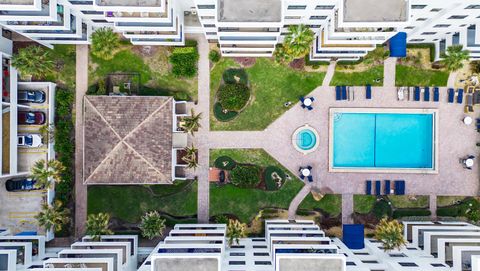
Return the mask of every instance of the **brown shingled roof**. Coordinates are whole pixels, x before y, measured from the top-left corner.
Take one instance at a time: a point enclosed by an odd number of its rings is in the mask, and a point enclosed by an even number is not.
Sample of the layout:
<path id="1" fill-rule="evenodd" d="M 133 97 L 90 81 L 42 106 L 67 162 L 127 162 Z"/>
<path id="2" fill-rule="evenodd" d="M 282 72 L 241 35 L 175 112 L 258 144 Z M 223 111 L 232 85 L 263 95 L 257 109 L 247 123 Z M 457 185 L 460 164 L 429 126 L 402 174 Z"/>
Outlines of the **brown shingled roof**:
<path id="1" fill-rule="evenodd" d="M 111 96 L 86 96 L 84 102 L 84 184 L 166 184 L 172 182 L 172 130 L 173 120 L 172 115 L 173 101 L 171 97 Z"/>

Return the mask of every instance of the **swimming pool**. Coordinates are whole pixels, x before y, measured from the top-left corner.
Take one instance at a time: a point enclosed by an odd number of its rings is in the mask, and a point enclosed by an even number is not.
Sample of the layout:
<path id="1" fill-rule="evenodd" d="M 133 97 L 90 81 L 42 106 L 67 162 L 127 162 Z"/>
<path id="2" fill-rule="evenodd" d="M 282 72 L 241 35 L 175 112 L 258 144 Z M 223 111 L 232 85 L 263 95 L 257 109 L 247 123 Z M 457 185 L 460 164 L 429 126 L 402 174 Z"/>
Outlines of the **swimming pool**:
<path id="1" fill-rule="evenodd" d="M 342 109 L 336 108 L 330 110 L 330 170 L 335 171 L 356 171 L 393 172 L 409 170 L 414 172 L 435 173 L 436 119 L 436 110 L 432 109 Z"/>
<path id="2" fill-rule="evenodd" d="M 311 127 L 309 125 L 305 125 L 300 127 L 293 133 L 292 138 L 292 143 L 297 150 L 305 154 L 312 152 L 318 147 L 318 135 L 316 131 Z"/>

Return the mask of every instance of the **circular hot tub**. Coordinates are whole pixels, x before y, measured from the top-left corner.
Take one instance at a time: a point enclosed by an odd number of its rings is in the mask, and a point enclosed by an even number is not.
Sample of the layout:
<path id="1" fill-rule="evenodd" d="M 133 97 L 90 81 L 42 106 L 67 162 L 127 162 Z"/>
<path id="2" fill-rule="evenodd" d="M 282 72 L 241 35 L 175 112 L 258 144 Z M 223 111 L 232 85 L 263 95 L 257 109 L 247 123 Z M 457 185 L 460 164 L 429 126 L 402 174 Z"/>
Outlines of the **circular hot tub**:
<path id="1" fill-rule="evenodd" d="M 295 131 L 292 136 L 292 143 L 297 151 L 302 152 L 300 153 L 306 154 L 312 152 L 318 147 L 319 141 L 318 142 L 319 137 L 318 134 L 315 129 L 314 129 L 308 125 L 304 125 L 295 130 Z"/>

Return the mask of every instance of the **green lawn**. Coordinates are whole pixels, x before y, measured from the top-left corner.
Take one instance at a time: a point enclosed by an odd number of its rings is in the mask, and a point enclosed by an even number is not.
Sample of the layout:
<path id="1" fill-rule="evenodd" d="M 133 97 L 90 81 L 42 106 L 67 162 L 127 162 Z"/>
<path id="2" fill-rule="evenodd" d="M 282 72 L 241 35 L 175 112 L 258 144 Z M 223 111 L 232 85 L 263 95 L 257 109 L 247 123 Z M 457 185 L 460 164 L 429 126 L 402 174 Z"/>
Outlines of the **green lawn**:
<path id="1" fill-rule="evenodd" d="M 332 216 L 337 216 L 341 214 L 342 204 L 341 195 L 336 195 L 328 194 L 323 197 L 320 201 L 316 201 L 310 193 L 302 202 L 299 207 L 299 210 L 315 210 L 320 209 Z"/>
<path id="2" fill-rule="evenodd" d="M 169 185 L 133 186 L 90 186 L 88 189 L 88 214 L 103 212 L 108 213 L 115 217 L 131 223 L 139 222 L 142 215 L 149 211 L 156 210 L 174 216 L 191 216 L 197 214 L 197 183 L 189 181 L 175 181 L 175 184 Z M 151 187 L 150 191 L 147 187 Z"/>
<path id="3" fill-rule="evenodd" d="M 272 165 L 279 167 L 284 168 L 280 163 L 271 156 L 263 149 L 210 149 L 210 166 L 214 166 L 214 163 L 217 158 L 221 156 L 228 156 L 234 160 L 238 163 L 245 163 L 254 164 L 258 166 L 265 167 Z"/>
<path id="4" fill-rule="evenodd" d="M 221 78 L 224 70 L 230 67 L 239 67 L 232 59 L 223 58 L 211 71 L 211 130 L 263 130 L 271 123 L 285 112 L 288 108 L 284 107 L 284 103 L 289 101 L 296 102 L 300 96 L 306 95 L 322 84 L 325 73 L 319 72 L 312 73 L 297 71 L 285 66 L 276 63 L 269 59 L 261 58 L 257 58 L 255 65 L 246 69 L 248 75 L 253 97 L 250 104 L 234 119 L 228 122 L 221 122 L 215 119 L 213 112 L 214 98 L 217 90 L 221 82 Z"/>
<path id="5" fill-rule="evenodd" d="M 370 195 L 355 195 L 353 196 L 354 204 L 354 212 L 362 214 L 368 214 L 372 210 L 374 205 L 376 201 L 376 196 Z"/>
<path id="6" fill-rule="evenodd" d="M 290 203 L 298 192 L 300 191 L 304 184 L 296 179 L 285 182 L 280 190 L 271 192 L 258 189 L 250 189 L 238 188 L 229 184 L 222 186 L 218 186 L 215 184 L 210 184 L 210 216 L 222 214 L 235 214 L 243 223 L 249 223 L 258 213 L 262 208 L 277 208 L 288 209 Z"/>
<path id="7" fill-rule="evenodd" d="M 349 72 L 341 71 L 337 69 L 335 72 L 330 84 L 332 86 L 344 85 L 349 86 L 364 86 L 368 84 L 375 86 L 379 86 L 383 85 L 383 79 L 384 69 L 383 65 L 381 66 L 375 66 L 365 71 L 359 72 Z M 375 82 L 376 78 L 381 80 L 379 82 Z"/>
<path id="8" fill-rule="evenodd" d="M 440 207 L 444 207 L 456 204 L 461 201 L 468 197 L 464 196 L 437 196 L 437 206 Z"/>
<path id="9" fill-rule="evenodd" d="M 428 208 L 429 206 L 429 196 L 415 196 L 415 199 L 412 198 L 412 196 L 400 195 L 389 195 L 388 197 L 390 201 L 391 201 L 394 208 Z"/>
<path id="10" fill-rule="evenodd" d="M 76 45 L 55 45 L 51 52 L 54 59 L 57 64 L 57 68 L 52 75 L 47 77 L 45 81 L 52 81 L 57 83 L 58 85 L 67 89 L 75 89 L 76 71 Z"/>
<path id="11" fill-rule="evenodd" d="M 396 85 L 399 86 L 446 86 L 448 80 L 449 74 L 447 71 L 437 70 L 429 70 L 419 69 L 412 67 L 401 65 L 396 65 Z"/>

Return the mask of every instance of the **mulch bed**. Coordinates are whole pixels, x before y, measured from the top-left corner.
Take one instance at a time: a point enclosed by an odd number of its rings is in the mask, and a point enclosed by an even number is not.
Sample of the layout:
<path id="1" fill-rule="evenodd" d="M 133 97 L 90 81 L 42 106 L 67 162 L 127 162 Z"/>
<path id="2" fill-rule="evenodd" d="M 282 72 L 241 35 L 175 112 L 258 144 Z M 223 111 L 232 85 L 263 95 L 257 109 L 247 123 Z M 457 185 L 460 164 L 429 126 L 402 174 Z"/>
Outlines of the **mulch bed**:
<path id="1" fill-rule="evenodd" d="M 233 58 L 235 62 L 241 65 L 241 66 L 246 68 L 251 67 L 256 63 L 256 58 L 248 57 L 237 57 Z"/>
<path id="2" fill-rule="evenodd" d="M 289 63 L 289 65 L 292 69 L 299 70 L 303 70 L 305 66 L 305 59 L 303 58 L 298 58 L 300 59 L 295 59 Z"/>

